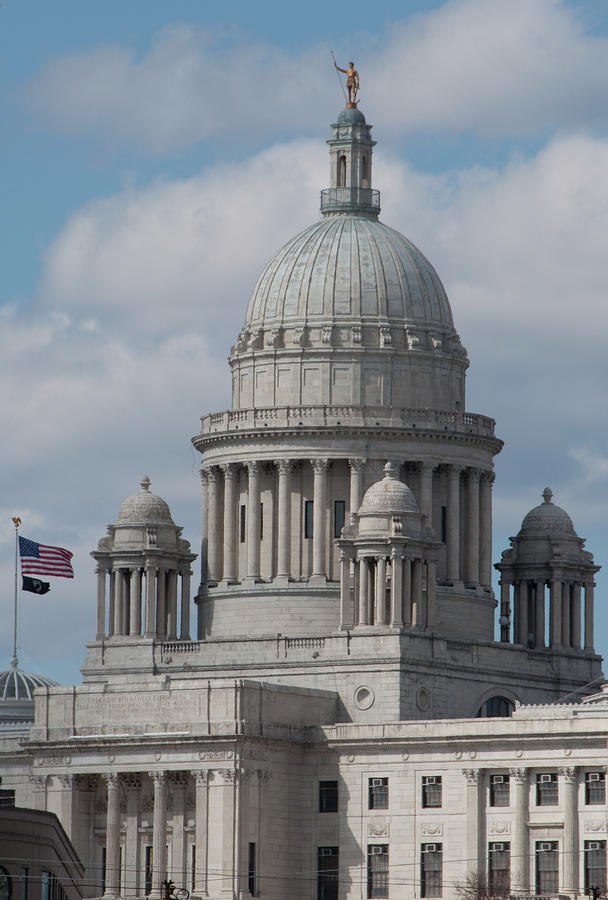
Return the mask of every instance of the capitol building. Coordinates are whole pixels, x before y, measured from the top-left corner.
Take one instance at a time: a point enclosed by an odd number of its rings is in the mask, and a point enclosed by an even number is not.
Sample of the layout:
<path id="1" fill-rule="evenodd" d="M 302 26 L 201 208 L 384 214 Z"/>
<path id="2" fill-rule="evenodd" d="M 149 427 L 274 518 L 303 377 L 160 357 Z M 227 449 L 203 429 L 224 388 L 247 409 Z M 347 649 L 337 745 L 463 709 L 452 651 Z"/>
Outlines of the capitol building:
<path id="1" fill-rule="evenodd" d="M 202 535 L 199 560 L 147 476 L 125 502 L 94 551 L 97 585 L 91 579 L 91 631 L 80 686 L 31 683 L 9 672 L 0 677 L 0 715 L 1 790 L 19 807 L 56 813 L 84 868 L 84 896 L 160 900 L 166 876 L 196 897 L 212 900 L 334 900 L 456 898 L 461 885 L 487 885 L 490 896 L 582 896 L 594 886 L 606 889 L 608 698 L 594 644 L 594 561 L 566 511 L 539 484 L 539 504 L 515 523 L 509 548 L 492 549 L 493 460 L 503 446 L 490 416 L 466 410 L 465 378 L 469 363 L 444 287 L 431 263 L 410 240 L 380 221 L 381 197 L 372 185 L 374 139 L 362 111 L 350 103 L 331 126 L 328 188 L 321 191 L 321 219 L 290 240 L 269 261 L 255 286 L 231 353 L 232 409 L 204 414 L 192 444 L 201 455 Z M 23 690 L 35 689 L 35 713 L 23 714 Z M 491 588 L 494 567 L 500 575 L 500 597 Z M 10 725 L 10 703 L 21 710 Z"/>

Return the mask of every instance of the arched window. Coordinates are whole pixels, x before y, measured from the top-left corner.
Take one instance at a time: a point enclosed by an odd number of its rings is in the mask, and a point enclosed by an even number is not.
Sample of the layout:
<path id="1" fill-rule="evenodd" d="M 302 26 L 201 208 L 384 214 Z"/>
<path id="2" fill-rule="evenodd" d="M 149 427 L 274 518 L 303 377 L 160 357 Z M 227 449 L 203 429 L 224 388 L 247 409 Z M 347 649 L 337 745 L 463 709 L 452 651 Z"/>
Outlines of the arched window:
<path id="1" fill-rule="evenodd" d="M 486 700 L 478 712 L 476 717 L 509 717 L 512 715 L 514 708 L 513 702 L 507 698 L 499 696 L 494 696 Z"/>
<path id="2" fill-rule="evenodd" d="M 364 188 L 369 188 L 369 178 L 370 180 L 369 171 L 369 159 L 367 155 L 363 155 L 361 165 L 361 186 Z"/>
<path id="3" fill-rule="evenodd" d="M 342 154 L 338 161 L 338 180 L 337 178 L 338 187 L 346 187 L 346 156 Z"/>

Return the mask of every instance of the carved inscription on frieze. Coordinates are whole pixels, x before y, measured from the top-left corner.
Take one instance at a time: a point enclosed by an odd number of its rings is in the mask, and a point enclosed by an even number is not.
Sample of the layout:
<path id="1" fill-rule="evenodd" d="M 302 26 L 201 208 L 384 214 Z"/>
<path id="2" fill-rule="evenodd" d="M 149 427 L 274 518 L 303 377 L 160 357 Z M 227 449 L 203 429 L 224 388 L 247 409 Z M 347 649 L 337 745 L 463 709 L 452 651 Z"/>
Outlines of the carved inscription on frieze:
<path id="1" fill-rule="evenodd" d="M 148 721 L 162 717 L 172 721 L 181 714 L 188 713 L 194 715 L 198 714 L 198 701 L 193 697 L 189 698 L 166 694 L 143 694 L 126 694 L 114 695 L 110 694 L 81 696 L 77 697 L 76 706 L 76 716 L 88 719 L 92 717 L 99 717 L 106 721 L 119 721 L 130 720 L 139 718 Z"/>

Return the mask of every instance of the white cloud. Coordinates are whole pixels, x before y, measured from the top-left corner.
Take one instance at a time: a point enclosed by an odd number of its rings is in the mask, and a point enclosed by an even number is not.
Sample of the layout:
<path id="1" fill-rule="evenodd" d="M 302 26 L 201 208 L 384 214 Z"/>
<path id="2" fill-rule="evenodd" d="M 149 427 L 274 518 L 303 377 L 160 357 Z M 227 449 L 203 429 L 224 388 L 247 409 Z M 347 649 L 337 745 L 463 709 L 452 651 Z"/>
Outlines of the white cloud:
<path id="1" fill-rule="evenodd" d="M 386 135 L 415 131 L 456 132 L 472 131 L 486 136 L 533 135 L 558 127 L 605 124 L 608 75 L 605 64 L 608 40 L 586 31 L 575 10 L 562 0 L 452 0 L 435 9 L 392 24 L 383 35 L 369 35 L 356 59 L 362 80 L 361 104 Z M 76 135 L 93 135 L 107 148 L 127 143 L 145 152 L 166 153 L 218 136 L 232 136 L 241 148 L 290 130 L 298 135 L 318 128 L 318 123 L 335 114 L 341 98 L 325 47 L 313 47 L 291 55 L 274 46 L 235 41 L 182 24 L 163 28 L 147 53 L 140 58 L 123 46 L 106 46 L 52 61 L 32 82 L 28 90 L 29 103 L 40 117 L 57 129 Z M 345 46 L 354 43 L 342 34 L 338 37 Z"/>

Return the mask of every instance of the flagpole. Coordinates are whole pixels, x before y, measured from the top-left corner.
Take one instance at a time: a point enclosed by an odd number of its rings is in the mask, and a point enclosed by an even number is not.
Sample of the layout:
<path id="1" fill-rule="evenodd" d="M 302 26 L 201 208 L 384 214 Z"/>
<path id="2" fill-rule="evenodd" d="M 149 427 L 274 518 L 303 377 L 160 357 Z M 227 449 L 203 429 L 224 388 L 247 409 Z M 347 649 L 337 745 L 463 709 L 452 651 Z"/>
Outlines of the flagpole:
<path id="1" fill-rule="evenodd" d="M 19 590 L 18 586 L 19 568 L 19 535 L 18 530 L 22 520 L 18 517 L 12 517 L 12 521 L 15 527 L 15 570 L 14 577 L 15 581 L 14 586 L 14 627 L 13 656 L 10 663 L 15 670 L 18 666 L 17 651 L 17 631 L 18 609 L 18 596 Z"/>

